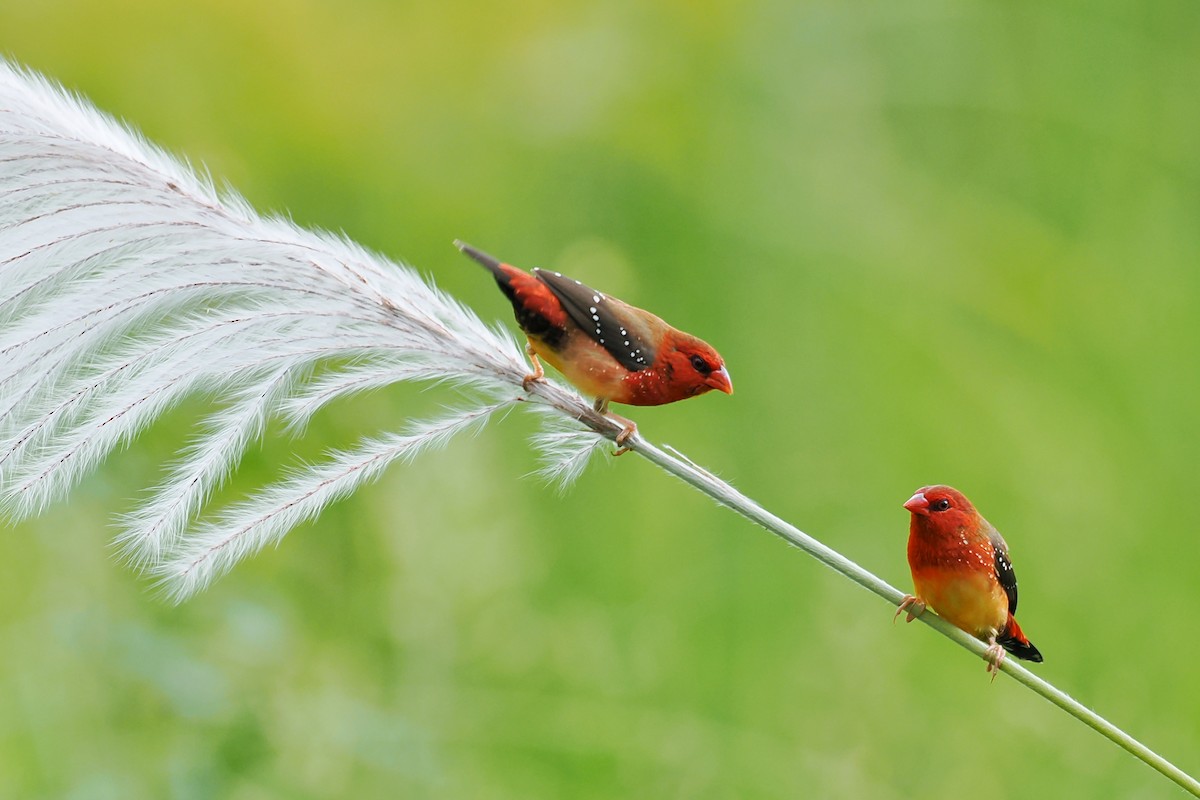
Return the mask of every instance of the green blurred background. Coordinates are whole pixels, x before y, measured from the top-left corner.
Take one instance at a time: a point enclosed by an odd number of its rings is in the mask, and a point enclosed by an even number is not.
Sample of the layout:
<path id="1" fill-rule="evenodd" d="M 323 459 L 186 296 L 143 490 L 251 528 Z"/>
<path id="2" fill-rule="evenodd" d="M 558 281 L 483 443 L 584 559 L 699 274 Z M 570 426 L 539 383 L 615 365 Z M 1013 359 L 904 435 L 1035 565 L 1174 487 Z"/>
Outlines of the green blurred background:
<path id="1" fill-rule="evenodd" d="M 715 343 L 729 362 L 738 393 L 633 413 L 648 437 L 675 445 L 776 512 L 906 590 L 904 499 L 922 483 L 949 482 L 964 490 L 1008 537 L 1021 581 L 1021 623 L 1048 659 L 1033 669 L 1195 773 L 1200 770 L 1200 713 L 1196 523 L 1200 317 L 1200 7 L 1191 2 L 1006 3 L 614 2 L 471 3 L 7 0 L 0 5 L 0 51 L 72 87 L 238 189 L 260 210 L 286 210 L 301 224 L 336 230 L 425 272 L 488 319 L 512 319 L 491 281 L 450 247 L 460 237 L 522 266 L 552 266 L 654 311 Z M 177 609 L 112 556 L 113 519 L 155 481 L 205 404 L 176 411 L 45 515 L 8 532 L 0 572 L 0 796 L 16 798 L 843 798 L 1178 797 L 1178 789 L 1007 677 L 989 686 L 981 663 L 922 626 L 891 625 L 891 607 L 636 458 L 597 463 L 563 496 L 531 477 L 533 417 L 517 413 L 383 478 Z M 262 485 L 298 456 L 346 445 L 448 399 L 445 392 L 401 391 L 366 398 L 320 418 L 301 444 L 273 434 L 247 460 L 231 492 Z"/>

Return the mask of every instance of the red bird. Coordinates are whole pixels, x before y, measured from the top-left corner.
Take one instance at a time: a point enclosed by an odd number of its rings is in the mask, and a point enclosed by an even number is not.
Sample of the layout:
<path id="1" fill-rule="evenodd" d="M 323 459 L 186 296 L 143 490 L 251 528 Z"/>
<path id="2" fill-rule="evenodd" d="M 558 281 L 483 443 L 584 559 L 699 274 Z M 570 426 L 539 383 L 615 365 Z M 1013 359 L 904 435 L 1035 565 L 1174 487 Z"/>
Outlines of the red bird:
<path id="1" fill-rule="evenodd" d="M 966 632 L 988 643 L 988 672 L 995 678 L 1007 651 L 1019 658 L 1036 662 L 1044 660 L 1041 653 L 1026 637 L 1014 617 L 1018 601 L 1017 583 L 1004 538 L 974 507 L 962 493 L 948 486 L 939 485 L 921 488 L 903 505 L 911 514 L 908 556 L 916 596 L 906 595 L 894 618 L 907 609 L 909 622 L 924 611 L 927 604 L 945 619 Z"/>
<path id="2" fill-rule="evenodd" d="M 500 288 L 512 303 L 518 324 L 526 334 L 534 372 L 525 379 L 526 385 L 544 376 L 539 357 L 552 365 L 582 392 L 596 398 L 595 409 L 607 415 L 609 402 L 641 406 L 658 405 L 682 400 L 715 389 L 732 395 L 732 381 L 720 355 L 706 342 L 674 328 L 655 315 L 608 296 L 562 274 L 539 269 L 527 272 L 502 262 L 458 240 L 455 246 L 492 272 Z M 626 440 L 636 432 L 636 423 L 610 413 L 625 427 L 615 439 L 622 453 Z"/>

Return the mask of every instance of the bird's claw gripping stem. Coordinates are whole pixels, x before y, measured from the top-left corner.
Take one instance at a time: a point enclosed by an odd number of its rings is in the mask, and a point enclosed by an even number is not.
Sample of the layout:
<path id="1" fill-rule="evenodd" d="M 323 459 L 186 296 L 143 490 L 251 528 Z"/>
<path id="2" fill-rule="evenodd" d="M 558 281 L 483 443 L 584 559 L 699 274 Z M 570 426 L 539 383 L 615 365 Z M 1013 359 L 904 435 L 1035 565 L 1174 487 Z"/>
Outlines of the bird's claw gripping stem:
<path id="1" fill-rule="evenodd" d="M 618 448 L 613 455 L 618 457 L 631 449 L 625 445 L 631 437 L 637 433 L 637 425 L 633 421 L 609 411 L 608 406 L 608 400 L 599 398 L 595 401 L 594 408 L 597 412 L 606 416 L 623 426 L 622 431 L 614 438 Z"/>
<path id="2" fill-rule="evenodd" d="M 535 372 L 525 376 L 522 380 L 523 389 L 527 392 L 531 391 L 531 385 L 536 382 L 544 378 L 545 373 L 540 361 L 532 347 L 532 344 L 527 344 L 526 348 L 526 352 L 530 359 Z"/>
<path id="3" fill-rule="evenodd" d="M 631 449 L 624 444 L 637 432 L 637 425 L 629 420 L 623 420 L 625 426 L 621 432 L 615 437 L 615 441 L 619 448 L 614 452 L 614 456 L 620 456 Z M 618 421 L 622 419 L 617 417 Z"/>
<path id="4" fill-rule="evenodd" d="M 986 670 L 991 676 L 992 683 L 1000 672 L 1000 668 L 1005 659 L 1006 654 L 1004 648 L 992 638 L 989 642 L 989 646 L 985 653 L 987 664 Z"/>
<path id="5" fill-rule="evenodd" d="M 898 607 L 894 615 L 893 622 L 903 613 L 907 611 L 906 623 L 910 623 L 925 612 L 927 606 L 926 602 L 915 596 L 911 595 L 905 595 Z"/>

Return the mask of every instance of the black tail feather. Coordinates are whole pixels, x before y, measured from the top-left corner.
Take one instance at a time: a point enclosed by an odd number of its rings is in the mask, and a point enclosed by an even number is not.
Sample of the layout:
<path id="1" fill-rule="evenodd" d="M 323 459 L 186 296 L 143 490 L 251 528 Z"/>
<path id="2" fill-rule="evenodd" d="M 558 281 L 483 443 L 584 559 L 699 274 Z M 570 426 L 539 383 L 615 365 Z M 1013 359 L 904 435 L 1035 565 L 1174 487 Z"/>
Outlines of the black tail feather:
<path id="1" fill-rule="evenodd" d="M 462 252 L 485 267 L 494 274 L 503 287 L 508 284 L 508 279 L 501 267 L 501 262 L 494 257 L 460 240 L 455 240 L 454 245 Z"/>
<path id="2" fill-rule="evenodd" d="M 1001 645 L 1006 651 L 1021 659 L 1039 663 L 1043 661 L 1042 653 L 1028 640 L 1022 641 L 1013 637 L 1005 637 L 1001 636 L 996 639 L 997 643 Z"/>

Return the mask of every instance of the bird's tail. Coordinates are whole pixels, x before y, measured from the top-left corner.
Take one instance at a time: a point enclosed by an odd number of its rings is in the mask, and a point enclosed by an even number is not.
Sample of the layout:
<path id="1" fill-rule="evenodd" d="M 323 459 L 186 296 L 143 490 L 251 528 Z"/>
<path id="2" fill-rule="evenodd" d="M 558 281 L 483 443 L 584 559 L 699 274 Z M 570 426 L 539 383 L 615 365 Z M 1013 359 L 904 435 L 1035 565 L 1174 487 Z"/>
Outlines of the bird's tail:
<path id="1" fill-rule="evenodd" d="M 494 257 L 460 240 L 455 240 L 454 245 L 462 252 L 488 269 L 504 287 L 509 281 L 509 276 L 505 269 L 505 265 Z"/>
<path id="2" fill-rule="evenodd" d="M 1009 613 L 1004 630 L 997 636 L 996 641 L 1006 650 L 1018 658 L 1035 662 L 1043 662 L 1043 657 L 1039 650 L 1027 639 L 1014 617 Z"/>

